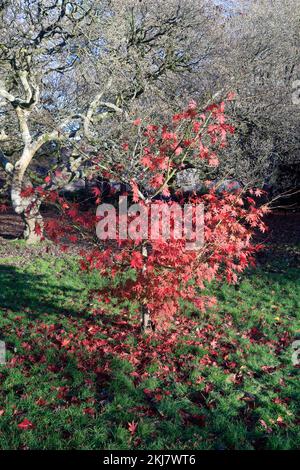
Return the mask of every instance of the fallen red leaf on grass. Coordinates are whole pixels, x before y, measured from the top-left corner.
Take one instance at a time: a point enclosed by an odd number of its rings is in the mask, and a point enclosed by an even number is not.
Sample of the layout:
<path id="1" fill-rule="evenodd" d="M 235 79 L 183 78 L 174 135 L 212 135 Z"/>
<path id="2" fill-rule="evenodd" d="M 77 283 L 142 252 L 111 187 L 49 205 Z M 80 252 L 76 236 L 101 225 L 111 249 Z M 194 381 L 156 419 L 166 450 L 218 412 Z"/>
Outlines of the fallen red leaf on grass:
<path id="1" fill-rule="evenodd" d="M 129 421 L 128 425 L 128 429 L 132 436 L 135 434 L 138 426 L 138 423 L 136 423 L 133 421 L 130 423 Z"/>
<path id="2" fill-rule="evenodd" d="M 24 430 L 33 429 L 34 427 L 33 423 L 27 419 L 25 418 L 22 422 L 18 424 L 18 428 L 22 430 Z"/>
<path id="3" fill-rule="evenodd" d="M 83 413 L 87 415 L 94 416 L 95 414 L 95 409 L 93 408 L 88 407 L 83 409 Z"/>

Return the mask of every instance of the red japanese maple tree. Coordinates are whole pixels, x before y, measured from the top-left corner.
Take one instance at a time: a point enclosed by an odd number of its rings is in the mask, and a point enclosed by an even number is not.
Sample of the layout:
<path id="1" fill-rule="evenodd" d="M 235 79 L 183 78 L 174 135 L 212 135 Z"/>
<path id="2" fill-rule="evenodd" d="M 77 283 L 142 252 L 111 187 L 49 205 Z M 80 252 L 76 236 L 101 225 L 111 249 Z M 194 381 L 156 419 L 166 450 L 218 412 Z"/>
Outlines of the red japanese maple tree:
<path id="1" fill-rule="evenodd" d="M 176 215 L 171 214 L 171 232 L 168 238 L 161 236 L 155 238 L 139 236 L 123 238 L 117 228 L 114 241 L 105 241 L 97 239 L 95 227 L 99 221 L 94 209 L 81 211 L 79 204 L 67 202 L 54 191 L 46 192 L 38 188 L 48 200 L 59 206 L 64 217 L 46 222 L 46 230 L 49 237 L 66 245 L 70 242 L 77 242 L 82 238 L 86 243 L 82 250 L 81 269 L 86 270 L 96 270 L 107 279 L 106 286 L 94 293 L 100 301 L 109 302 L 114 298 L 137 302 L 140 306 L 144 331 L 166 326 L 178 316 L 182 300 L 193 304 L 197 310 L 203 310 L 215 304 L 215 299 L 202 293 L 206 283 L 216 279 L 236 283 L 238 274 L 254 261 L 254 256 L 260 246 L 252 242 L 254 232 L 258 229 L 264 231 L 263 215 L 268 211 L 267 206 L 257 207 L 255 199 L 262 194 L 260 190 L 240 189 L 219 191 L 220 183 L 214 184 L 206 177 L 206 190 L 200 195 L 195 192 L 187 195 L 174 188 L 177 173 L 184 169 L 193 167 L 200 168 L 203 175 L 218 166 L 222 147 L 227 146 L 227 136 L 234 133 L 234 128 L 225 113 L 225 103 L 233 98 L 231 93 L 224 101 L 208 105 L 204 110 L 199 110 L 195 102 L 191 101 L 187 109 L 173 116 L 171 124 L 165 125 L 143 124 L 142 120 L 136 119 L 133 124 L 141 136 L 139 155 L 139 168 L 134 168 L 134 175 L 122 173 L 123 167 L 119 164 L 105 169 L 105 177 L 114 180 L 119 177 L 123 182 L 126 178 L 132 189 L 131 195 L 133 202 L 146 209 L 154 205 L 170 207 L 175 199 L 182 207 L 188 203 L 191 210 L 192 224 L 195 224 L 195 208 L 201 204 L 204 208 L 204 234 L 203 243 L 194 249 L 188 249 L 186 236 L 175 237 Z M 129 160 L 132 150 L 129 142 L 120 143 L 120 152 Z M 97 171 L 103 170 L 105 159 L 100 158 L 94 163 Z M 97 187 L 93 192 L 98 205 L 101 201 L 101 192 Z M 132 216 L 127 223 L 132 222 Z"/>

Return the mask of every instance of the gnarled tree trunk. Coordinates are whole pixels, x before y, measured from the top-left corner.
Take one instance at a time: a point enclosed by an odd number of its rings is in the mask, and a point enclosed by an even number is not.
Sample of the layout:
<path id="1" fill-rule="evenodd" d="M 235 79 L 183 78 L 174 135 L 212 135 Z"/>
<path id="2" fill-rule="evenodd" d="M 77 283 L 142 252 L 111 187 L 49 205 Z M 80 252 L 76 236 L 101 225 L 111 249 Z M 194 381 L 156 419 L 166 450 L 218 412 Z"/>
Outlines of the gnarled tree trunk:
<path id="1" fill-rule="evenodd" d="M 21 215 L 23 221 L 25 226 L 23 236 L 28 244 L 39 243 L 43 238 L 43 229 L 44 227 L 42 215 L 40 213 L 41 202 L 35 194 L 31 195 L 22 195 L 23 184 L 27 190 L 32 187 L 32 183 L 28 178 L 24 178 L 23 171 L 17 167 L 14 171 L 12 182 L 11 195 L 11 200 L 15 213 Z"/>

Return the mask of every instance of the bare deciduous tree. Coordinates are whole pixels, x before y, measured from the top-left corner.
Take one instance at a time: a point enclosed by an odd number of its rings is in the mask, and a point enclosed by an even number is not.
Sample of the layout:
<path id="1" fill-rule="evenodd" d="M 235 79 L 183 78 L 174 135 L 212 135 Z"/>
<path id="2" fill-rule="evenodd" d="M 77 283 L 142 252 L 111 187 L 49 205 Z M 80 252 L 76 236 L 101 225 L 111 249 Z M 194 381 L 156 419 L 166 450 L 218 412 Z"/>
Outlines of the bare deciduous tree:
<path id="1" fill-rule="evenodd" d="M 37 220 L 42 221 L 39 212 L 40 201 L 30 196 L 30 191 L 22 192 L 34 184 L 30 169 L 34 172 L 35 157 L 39 156 L 46 144 L 53 149 L 57 147 L 57 142 L 66 142 L 77 149 L 74 156 L 70 151 L 67 161 L 60 156 L 54 166 L 61 165 L 65 177 L 54 184 L 63 186 L 79 175 L 78 170 L 93 152 L 105 151 L 106 159 L 114 154 L 110 150 L 116 137 L 122 130 L 122 126 L 136 114 L 163 114 L 188 95 L 184 83 L 189 83 L 186 76 L 197 71 L 206 61 L 214 46 L 212 25 L 215 20 L 207 1 L 201 1 L 196 5 L 191 1 L 168 0 L 152 3 L 134 0 L 67 1 L 63 0 L 19 0 L 2 2 L 1 7 L 0 48 L 0 102 L 1 146 L 0 161 L 11 186 L 11 198 L 15 211 L 23 216 L 26 226 L 25 237 L 30 241 L 36 241 L 39 237 L 34 230 Z M 54 162 L 50 154 L 46 166 L 50 172 Z"/>
<path id="2" fill-rule="evenodd" d="M 219 58 L 214 60 L 212 65 L 216 78 L 215 86 L 228 86 L 238 94 L 231 112 L 235 115 L 238 129 L 235 146 L 231 146 L 221 171 L 225 173 L 230 170 L 245 183 L 251 182 L 257 184 L 267 183 L 280 189 L 281 183 L 278 179 L 278 168 L 281 163 L 290 164 L 300 162 L 300 106 L 293 102 L 293 83 L 300 78 L 300 5 L 298 0 L 288 0 L 284 2 L 278 0 L 236 1 L 230 15 L 224 15 L 223 24 L 223 40 L 219 48 Z"/>

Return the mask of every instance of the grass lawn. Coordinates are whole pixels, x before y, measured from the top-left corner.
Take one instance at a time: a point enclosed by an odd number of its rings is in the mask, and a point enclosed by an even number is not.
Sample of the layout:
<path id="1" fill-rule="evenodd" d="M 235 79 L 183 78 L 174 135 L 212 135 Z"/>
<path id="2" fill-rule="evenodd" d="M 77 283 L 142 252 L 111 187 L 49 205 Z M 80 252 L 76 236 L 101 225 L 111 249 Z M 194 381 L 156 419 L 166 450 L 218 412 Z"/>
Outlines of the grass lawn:
<path id="1" fill-rule="evenodd" d="M 183 305 L 183 314 L 192 317 L 197 326 L 190 336 L 183 337 L 167 355 L 157 338 L 149 339 L 149 345 L 156 354 L 140 369 L 141 363 L 133 364 L 129 356 L 110 355 L 110 369 L 104 369 L 105 347 L 92 351 L 85 347 L 85 340 L 95 326 L 99 328 L 95 337 L 104 344 L 118 341 L 109 334 L 117 328 L 127 348 L 138 347 L 133 305 L 102 305 L 102 313 L 94 315 L 95 304 L 88 292 L 102 282 L 95 274 L 83 275 L 72 257 L 61 258 L 48 255 L 19 263 L 16 256 L 0 260 L 0 339 L 7 343 L 7 363 L 0 366 L 0 449 L 274 449 L 295 449 L 300 447 L 300 392 L 299 369 L 291 363 L 292 342 L 300 336 L 300 269 L 278 261 L 245 274 L 237 286 L 213 286 L 209 288 L 219 300 L 216 308 L 204 314 L 192 311 L 190 306 Z M 25 418 L 31 422 L 28 430 L 17 427 Z M 170 368 L 167 376 L 161 376 L 159 371 L 162 364 Z M 61 337 L 65 338 L 66 348 L 62 346 Z M 129 324 L 123 322 L 125 314 Z M 78 330 L 83 340 L 78 340 Z"/>

